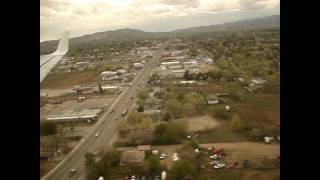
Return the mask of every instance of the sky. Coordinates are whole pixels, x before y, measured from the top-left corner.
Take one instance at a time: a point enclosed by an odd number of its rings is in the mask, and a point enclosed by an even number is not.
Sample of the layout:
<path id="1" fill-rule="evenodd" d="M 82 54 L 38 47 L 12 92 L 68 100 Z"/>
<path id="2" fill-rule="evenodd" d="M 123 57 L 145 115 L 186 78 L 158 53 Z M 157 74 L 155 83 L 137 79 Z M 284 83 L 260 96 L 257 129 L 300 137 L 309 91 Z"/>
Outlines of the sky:
<path id="1" fill-rule="evenodd" d="M 40 0 L 40 42 L 46 40 L 59 39 L 63 31 L 69 31 L 72 38 L 86 34 L 91 34 L 97 32 L 127 28 L 137 29 L 146 31 L 157 32 L 161 32 L 192 27 L 218 24 L 245 19 L 250 19 L 254 18 L 280 14 L 280 0 Z"/>

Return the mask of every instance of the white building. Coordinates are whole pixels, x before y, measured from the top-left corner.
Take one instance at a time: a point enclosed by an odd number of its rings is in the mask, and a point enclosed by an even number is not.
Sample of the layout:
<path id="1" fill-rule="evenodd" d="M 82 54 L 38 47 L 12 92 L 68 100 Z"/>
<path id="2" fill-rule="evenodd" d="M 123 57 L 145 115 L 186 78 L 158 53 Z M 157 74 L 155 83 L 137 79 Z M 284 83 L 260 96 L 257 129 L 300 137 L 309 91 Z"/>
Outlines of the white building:
<path id="1" fill-rule="evenodd" d="M 162 61 L 161 66 L 165 66 L 166 67 L 179 65 L 181 63 L 178 61 L 173 61 L 171 62 L 163 62 Z"/>
<path id="2" fill-rule="evenodd" d="M 107 80 L 111 79 L 118 74 L 116 73 L 118 72 L 112 71 L 105 71 L 101 73 L 101 76 L 102 80 Z"/>
<path id="3" fill-rule="evenodd" d="M 134 68 L 136 68 L 137 69 L 145 67 L 144 66 L 144 64 L 142 63 L 135 63 L 133 64 Z"/>

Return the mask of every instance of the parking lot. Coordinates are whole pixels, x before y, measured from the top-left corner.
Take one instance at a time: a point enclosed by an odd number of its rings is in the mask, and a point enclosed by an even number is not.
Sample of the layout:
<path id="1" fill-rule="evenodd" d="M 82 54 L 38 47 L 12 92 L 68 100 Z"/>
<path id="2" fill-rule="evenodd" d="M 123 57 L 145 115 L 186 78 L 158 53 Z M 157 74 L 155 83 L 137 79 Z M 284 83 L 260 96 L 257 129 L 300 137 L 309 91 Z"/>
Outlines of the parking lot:
<path id="1" fill-rule="evenodd" d="M 61 104 L 47 104 L 41 108 L 40 109 L 40 119 L 46 119 L 49 115 L 56 114 L 61 114 L 65 112 L 72 111 L 79 111 L 84 109 L 95 108 L 105 108 L 109 106 L 107 105 L 110 105 L 114 99 L 115 98 L 105 98 L 99 97 L 101 98 L 97 98 L 87 99 L 81 102 L 81 103 L 75 100 L 72 100 L 66 101 Z"/>

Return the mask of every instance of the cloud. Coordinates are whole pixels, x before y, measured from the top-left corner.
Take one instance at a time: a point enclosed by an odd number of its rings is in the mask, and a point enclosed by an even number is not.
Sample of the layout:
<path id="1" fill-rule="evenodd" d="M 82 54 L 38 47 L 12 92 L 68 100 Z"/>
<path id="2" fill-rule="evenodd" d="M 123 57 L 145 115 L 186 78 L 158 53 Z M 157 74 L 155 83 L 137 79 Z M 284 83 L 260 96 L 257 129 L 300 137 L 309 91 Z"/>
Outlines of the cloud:
<path id="1" fill-rule="evenodd" d="M 69 30 L 71 36 L 79 36 L 85 34 L 114 29 L 125 28 L 135 28 L 145 30 L 160 31 L 164 31 L 192 26 L 202 25 L 206 25 L 225 22 L 229 20 L 234 16 L 241 17 L 255 17 L 261 14 L 271 14 L 275 12 L 279 12 L 279 0 L 113 0 L 40 0 L 40 8 L 41 40 L 59 38 L 55 35 L 64 30 Z M 201 15 L 206 13 L 206 17 Z"/>

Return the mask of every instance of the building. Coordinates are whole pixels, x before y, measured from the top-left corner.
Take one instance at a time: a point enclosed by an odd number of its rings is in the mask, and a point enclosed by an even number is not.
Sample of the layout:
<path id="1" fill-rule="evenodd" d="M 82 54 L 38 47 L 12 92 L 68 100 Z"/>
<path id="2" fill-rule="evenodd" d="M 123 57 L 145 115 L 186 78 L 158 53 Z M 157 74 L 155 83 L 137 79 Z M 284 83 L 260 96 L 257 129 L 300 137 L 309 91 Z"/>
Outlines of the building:
<path id="1" fill-rule="evenodd" d="M 176 70 L 183 69 L 183 66 L 182 65 L 179 65 L 175 66 L 169 66 L 168 69 L 172 70 Z"/>
<path id="2" fill-rule="evenodd" d="M 133 65 L 135 69 L 140 69 L 144 67 L 144 64 L 142 63 L 134 63 Z"/>
<path id="3" fill-rule="evenodd" d="M 123 152 L 121 157 L 120 164 L 121 165 L 139 165 L 144 162 L 145 156 L 145 152 L 143 151 L 127 151 Z"/>
<path id="4" fill-rule="evenodd" d="M 218 104 L 219 102 L 219 98 L 215 95 L 208 95 L 206 98 L 208 104 L 210 105 L 214 104 Z"/>
<path id="5" fill-rule="evenodd" d="M 101 72 L 102 81 L 103 80 L 110 80 L 115 76 L 117 75 L 117 72 L 113 71 L 103 71 L 105 72 Z"/>
<path id="6" fill-rule="evenodd" d="M 172 70 L 171 73 L 172 74 L 174 78 L 183 78 L 186 71 L 187 70 L 182 69 L 184 70 Z"/>
<path id="7" fill-rule="evenodd" d="M 117 85 L 108 85 L 100 87 L 105 91 L 108 92 L 117 92 L 115 91 L 119 90 L 119 86 Z"/>
<path id="8" fill-rule="evenodd" d="M 91 109 L 85 109 L 78 111 L 68 111 L 60 114 L 56 114 L 48 116 L 46 119 L 47 121 L 66 122 L 81 121 L 85 121 L 89 122 L 97 120 L 98 115 L 102 112 L 103 109 L 99 108 L 95 108 Z"/>
<path id="9" fill-rule="evenodd" d="M 151 146 L 149 145 L 139 145 L 138 147 L 137 145 L 137 150 L 140 151 L 150 151 L 151 150 Z"/>
<path id="10" fill-rule="evenodd" d="M 213 60 L 214 59 L 209 58 L 207 59 L 205 59 L 204 62 L 208 64 L 209 64 L 209 65 L 214 63 Z"/>
<path id="11" fill-rule="evenodd" d="M 254 85 L 264 85 L 266 82 L 267 81 L 259 77 L 255 77 L 257 78 L 254 78 L 251 80 Z"/>
<path id="12" fill-rule="evenodd" d="M 72 65 L 74 66 L 71 66 L 75 69 L 79 70 L 82 69 L 86 68 L 88 66 L 89 62 L 83 61 L 85 62 L 78 62 Z"/>
<path id="13" fill-rule="evenodd" d="M 166 67 L 179 65 L 181 63 L 178 61 L 173 61 L 169 62 L 162 62 L 161 65 L 162 66 Z"/>

